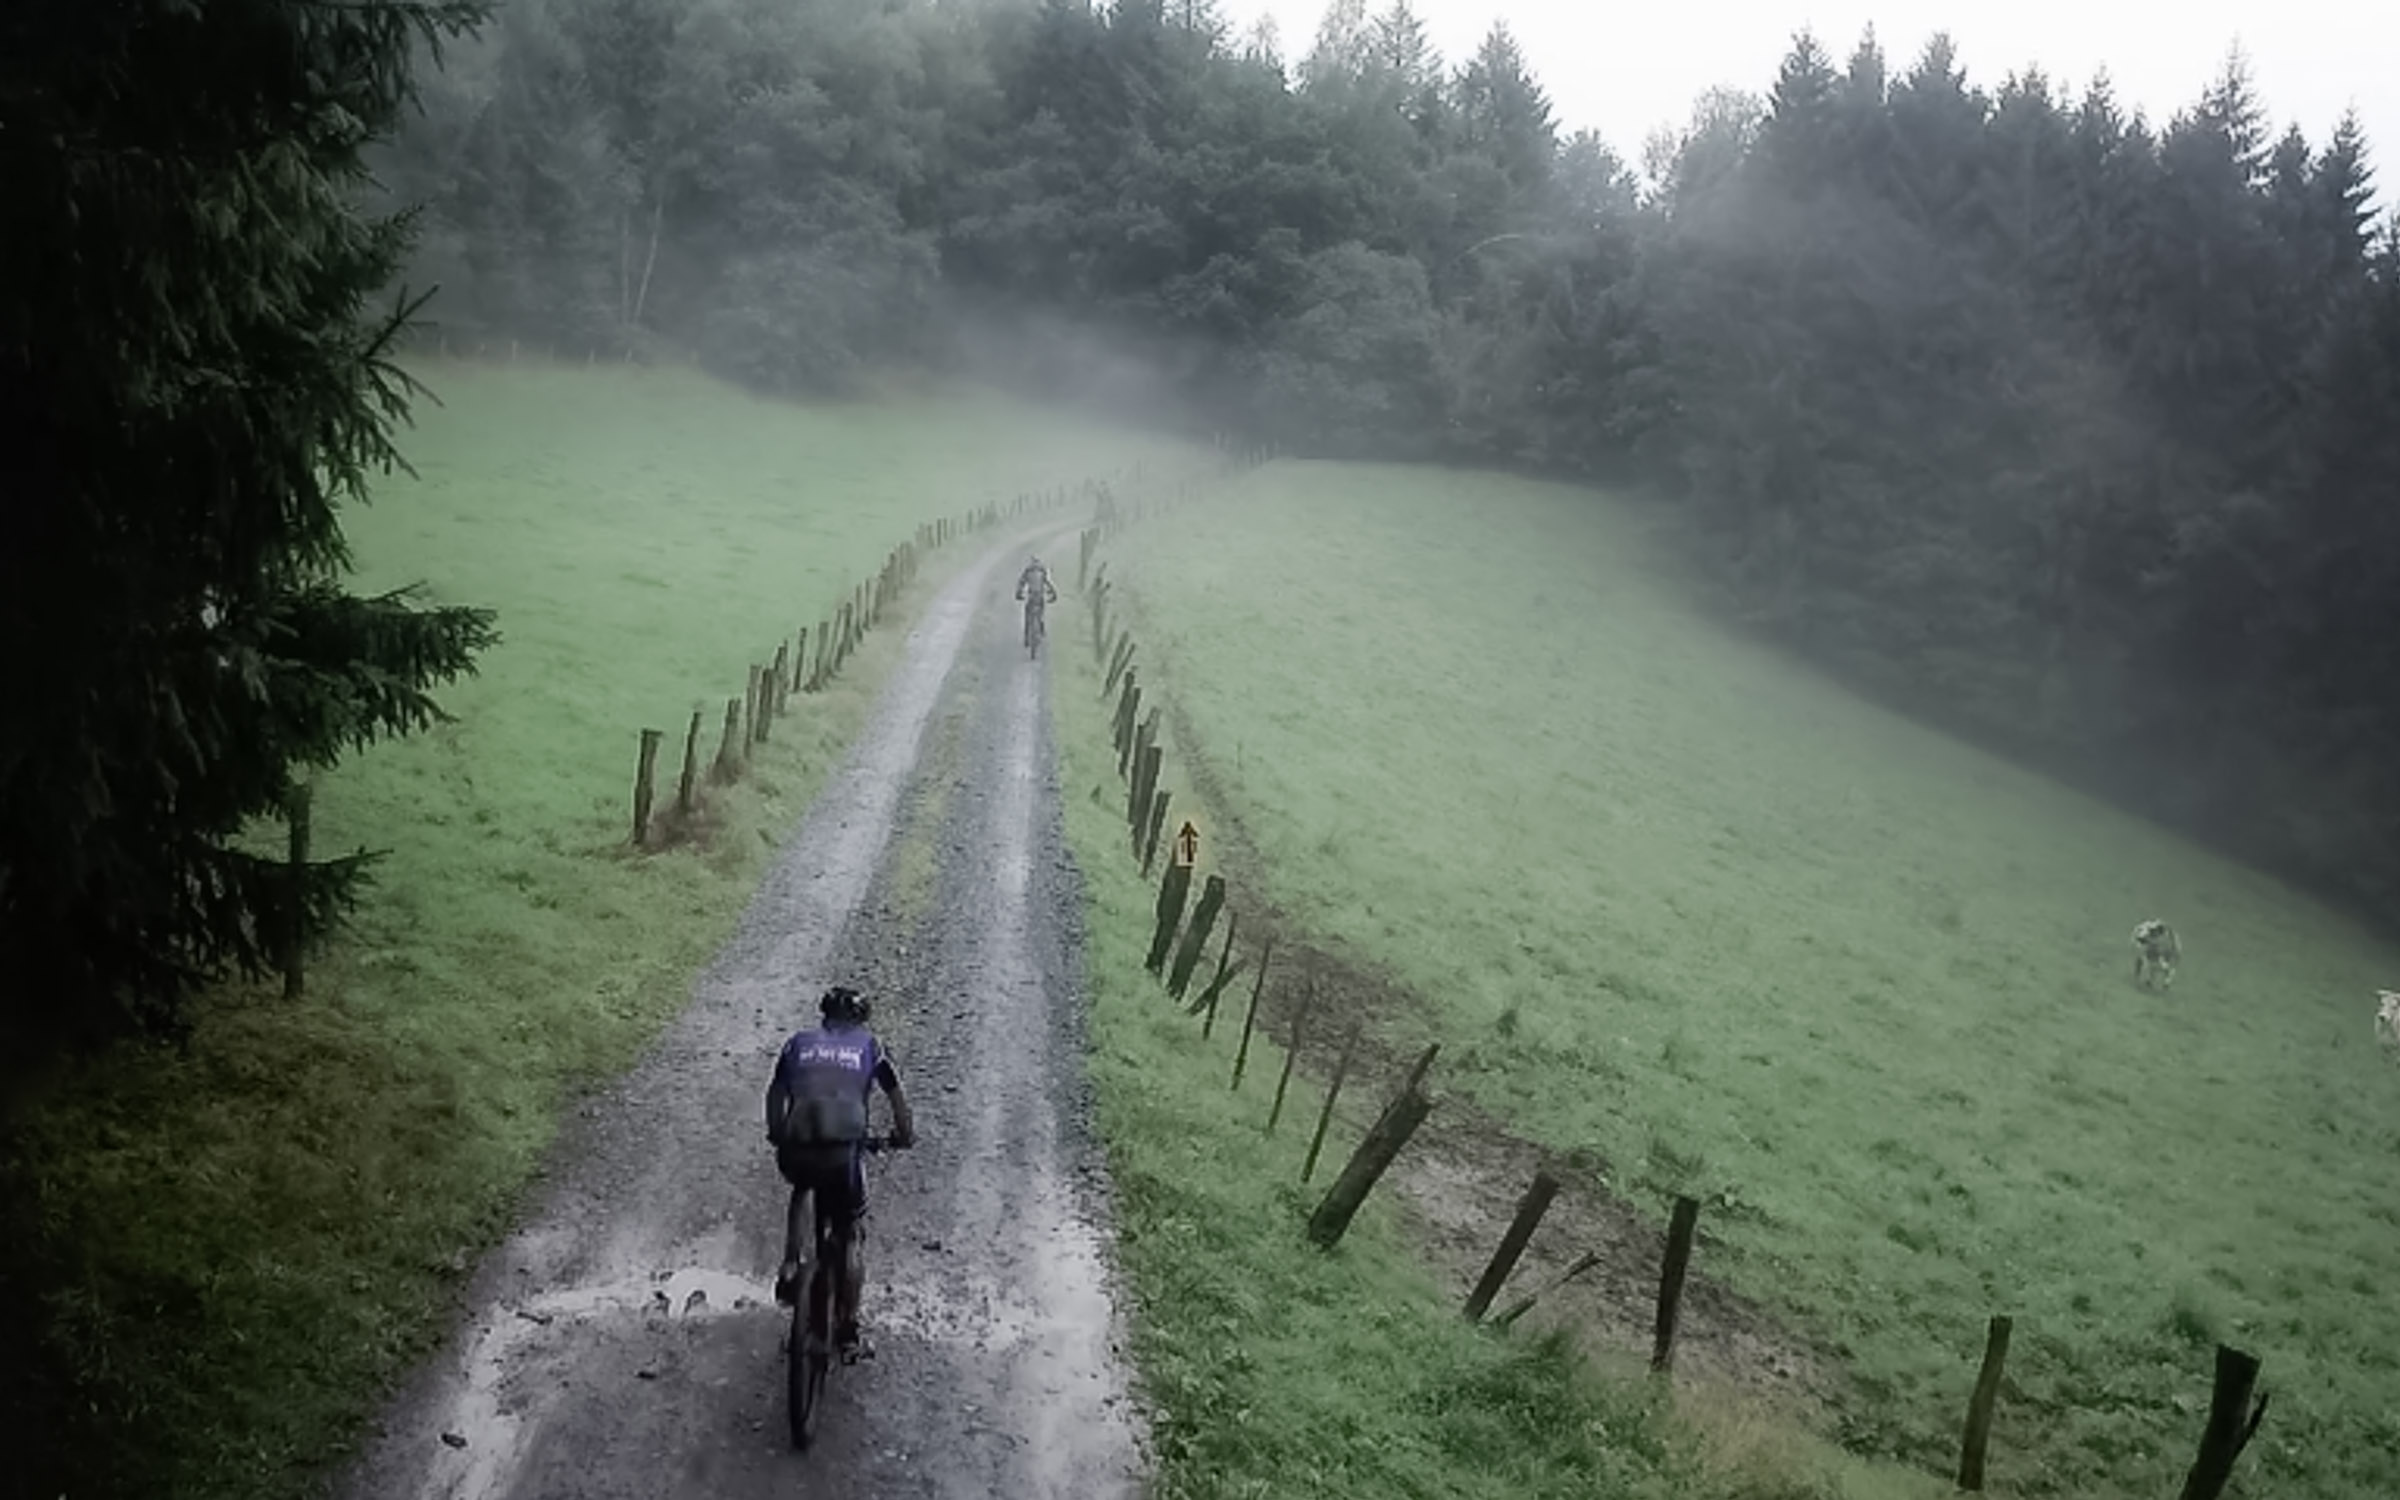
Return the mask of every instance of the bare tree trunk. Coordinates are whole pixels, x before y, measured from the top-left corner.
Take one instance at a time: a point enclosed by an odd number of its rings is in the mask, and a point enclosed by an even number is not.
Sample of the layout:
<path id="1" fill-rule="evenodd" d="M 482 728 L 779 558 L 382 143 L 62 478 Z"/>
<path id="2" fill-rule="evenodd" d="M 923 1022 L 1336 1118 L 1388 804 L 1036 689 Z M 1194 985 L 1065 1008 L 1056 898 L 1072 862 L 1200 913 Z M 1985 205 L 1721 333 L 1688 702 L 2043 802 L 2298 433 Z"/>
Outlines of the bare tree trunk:
<path id="1" fill-rule="evenodd" d="M 628 209 L 620 208 L 620 306 L 619 315 L 620 327 L 630 321 L 632 294 L 630 260 L 630 213 Z"/>
<path id="2" fill-rule="evenodd" d="M 638 324 L 642 317 L 655 263 L 663 218 L 663 184 L 654 197 L 653 216 L 644 268 L 633 306 L 631 322 Z"/>

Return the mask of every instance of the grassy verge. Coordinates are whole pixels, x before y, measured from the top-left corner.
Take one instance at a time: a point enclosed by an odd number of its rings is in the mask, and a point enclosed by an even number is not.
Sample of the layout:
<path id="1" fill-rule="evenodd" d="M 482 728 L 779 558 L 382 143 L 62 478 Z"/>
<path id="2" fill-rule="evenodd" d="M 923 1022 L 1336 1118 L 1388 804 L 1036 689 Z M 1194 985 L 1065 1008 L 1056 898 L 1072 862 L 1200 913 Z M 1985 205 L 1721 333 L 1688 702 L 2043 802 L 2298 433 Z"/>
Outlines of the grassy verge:
<path id="1" fill-rule="evenodd" d="M 729 929 L 766 858 L 861 724 L 902 632 L 876 631 L 828 692 L 798 698 L 743 782 L 720 796 L 707 840 L 641 859 L 623 849 L 638 729 L 667 729 L 669 788 L 688 712 L 709 708 L 706 745 L 749 663 L 822 612 L 924 518 L 1163 453 L 1155 446 L 997 401 L 956 398 L 818 410 L 767 403 L 683 372 L 440 366 L 421 371 L 444 400 L 405 442 L 422 479 L 394 481 L 348 522 L 365 588 L 429 579 L 439 596 L 497 606 L 506 641 L 444 699 L 458 722 L 356 758 L 318 788 L 317 846 L 390 849 L 356 923 L 314 965 L 303 1001 L 235 989 L 207 999 L 189 1051 L 128 1047 L 29 1079 L 8 1102 L 0 1273 L 17 1298 L 0 1347 L 15 1493 L 249 1498 L 294 1492 L 342 1450 L 381 1387 L 443 1332 L 458 1275 L 502 1232 L 566 1105 L 592 1081 L 624 1066 L 686 998 L 688 978 Z M 919 594 L 978 543 L 966 541 L 928 570 Z"/>
<path id="2" fill-rule="evenodd" d="M 1633 1497 L 1903 1496 L 1927 1492 L 1904 1479 L 1877 1481 L 1789 1433 L 1753 1430 L 1728 1442 L 1742 1419 L 1724 1411 L 1696 1423 L 1636 1378 L 1600 1372 L 1562 1336 L 1494 1336 L 1468 1327 L 1410 1251 L 1386 1198 L 1374 1198 L 1334 1254 L 1307 1245 L 1300 1226 L 1380 1102 L 1383 1080 L 1360 1079 L 1347 1090 L 1311 1189 L 1297 1182 L 1322 1092 L 1299 1077 L 1274 1135 L 1263 1131 L 1283 1055 L 1263 1033 L 1253 1038 L 1241 1091 L 1227 1087 L 1241 1026 L 1238 984 L 1211 1038 L 1142 970 L 1156 893 L 1130 858 L 1099 673 L 1062 611 L 1054 695 L 1068 838 L 1084 875 L 1093 1072 L 1116 1199 L 1119 1255 L 1134 1297 L 1134 1355 L 1153 1414 L 1160 1497 Z M 1164 784 L 1177 812 L 1214 821 L 1178 764 L 1171 737 Z"/>
<path id="3" fill-rule="evenodd" d="M 1712 1199 L 1716 1272 L 1840 1352 L 1854 1380 L 1841 1430 L 1854 1447 L 1939 1469 L 1950 1461 L 1986 1314 L 2013 1312 L 2018 1336 L 1992 1462 L 1995 1483 L 2029 1493 L 2171 1493 L 2196 1441 L 2218 1338 L 2262 1354 L 2277 1397 L 2246 1465 L 2280 1494 L 2350 1500 L 2386 1495 L 2400 1449 L 2387 1394 L 2400 1356 L 2400 1305 L 2378 1293 L 2394 1227 L 2400 1084 L 2370 1041 L 2371 993 L 2400 972 L 2400 956 L 2282 885 L 1859 700 L 1696 614 L 1637 516 L 1593 493 L 1467 473 L 1281 464 L 1111 543 L 1111 574 L 1141 608 L 1145 674 L 1185 710 L 1289 922 L 1406 987 L 1416 1004 L 1384 1019 L 1399 1040 L 1444 1039 L 1450 1080 L 1532 1140 L 1606 1161 L 1613 1186 L 1656 1214 L 1680 1190 Z M 2151 914 L 2178 924 L 2188 960 L 2171 997 L 2132 988 L 2128 931 Z"/>

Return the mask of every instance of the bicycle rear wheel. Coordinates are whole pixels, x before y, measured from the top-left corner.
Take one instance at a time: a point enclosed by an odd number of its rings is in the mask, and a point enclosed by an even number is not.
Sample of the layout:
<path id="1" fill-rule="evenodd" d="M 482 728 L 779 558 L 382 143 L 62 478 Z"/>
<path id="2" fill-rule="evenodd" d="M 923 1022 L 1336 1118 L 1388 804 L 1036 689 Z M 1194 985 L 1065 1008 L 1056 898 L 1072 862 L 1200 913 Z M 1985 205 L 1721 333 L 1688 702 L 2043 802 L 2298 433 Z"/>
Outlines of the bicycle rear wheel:
<path id="1" fill-rule="evenodd" d="M 831 1275 L 821 1257 L 811 1265 L 805 1292 L 794 1300 L 788 1370 L 789 1421 L 792 1444 L 803 1451 L 811 1445 L 828 1376 L 832 1343 L 833 1288 Z"/>

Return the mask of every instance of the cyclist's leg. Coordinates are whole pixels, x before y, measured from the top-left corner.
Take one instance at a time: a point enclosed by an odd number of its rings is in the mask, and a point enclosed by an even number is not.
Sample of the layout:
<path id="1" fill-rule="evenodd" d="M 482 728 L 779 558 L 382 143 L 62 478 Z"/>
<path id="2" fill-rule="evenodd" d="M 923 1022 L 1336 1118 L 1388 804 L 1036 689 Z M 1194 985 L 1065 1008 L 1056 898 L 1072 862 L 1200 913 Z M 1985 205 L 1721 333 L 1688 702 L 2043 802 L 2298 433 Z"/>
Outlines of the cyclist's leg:
<path id="1" fill-rule="evenodd" d="M 809 1188 L 797 1182 L 791 1188 L 787 1206 L 784 1247 L 773 1293 L 778 1304 L 789 1304 L 797 1294 L 796 1287 L 802 1264 L 802 1251 L 810 1231 Z"/>

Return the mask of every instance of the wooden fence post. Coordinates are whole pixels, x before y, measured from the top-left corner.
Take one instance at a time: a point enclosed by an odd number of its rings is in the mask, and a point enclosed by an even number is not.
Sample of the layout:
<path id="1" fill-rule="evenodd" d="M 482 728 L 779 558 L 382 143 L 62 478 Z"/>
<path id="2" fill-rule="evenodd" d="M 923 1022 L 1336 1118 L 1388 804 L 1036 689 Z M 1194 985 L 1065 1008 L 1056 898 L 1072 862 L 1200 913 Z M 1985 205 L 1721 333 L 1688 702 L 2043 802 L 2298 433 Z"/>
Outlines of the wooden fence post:
<path id="1" fill-rule="evenodd" d="M 695 782 L 697 773 L 696 759 L 698 738 L 702 725 L 702 711 L 695 709 L 690 719 L 677 796 L 677 811 L 679 818 L 688 819 L 693 815 Z"/>
<path id="2" fill-rule="evenodd" d="M 1362 1023 L 1354 1025 L 1341 1051 L 1326 1093 L 1303 1166 L 1300 1181 L 1305 1186 L 1312 1177 L 1336 1102 L 1344 1084 L 1364 1027 Z"/>
<path id="3" fill-rule="evenodd" d="M 1983 1490 L 1988 1439 L 2012 1328 L 2011 1317 L 1996 1314 L 1989 1319 L 1986 1350 L 1968 1410 L 1963 1440 L 1957 1489 L 1970 1492 Z"/>
<path id="4" fill-rule="evenodd" d="M 1200 996 L 1187 1007 L 1187 1014 L 1198 1014 L 1209 1010 L 1213 1022 L 1213 1008 L 1231 973 L 1235 971 L 1232 958 L 1235 935 L 1238 925 L 1238 913 L 1228 911 L 1227 925 L 1215 974 Z M 1204 1023 L 1203 1040 L 1208 1036 L 1208 1023 Z"/>
<path id="5" fill-rule="evenodd" d="M 1679 1316 L 1679 1310 L 1696 1224 L 1699 1201 L 1687 1196 L 1678 1196 L 1673 1209 L 1659 1291 L 1654 1329 L 1654 1345 L 1650 1365 L 1653 1372 L 1664 1373 L 1671 1369 L 1674 1342 Z"/>
<path id="6" fill-rule="evenodd" d="M 1163 748 L 1155 742 L 1155 722 L 1153 722 L 1151 741 L 1145 746 L 1136 766 L 1135 795 L 1128 800 L 1132 855 L 1139 860 L 1143 852 L 1150 818 L 1155 810 L 1155 795 L 1163 767 Z"/>
<path id="7" fill-rule="evenodd" d="M 779 642 L 772 668 L 773 691 L 772 696 L 775 714 L 780 717 L 785 711 L 788 698 L 789 686 L 787 677 L 789 658 L 789 642 Z"/>
<path id="8" fill-rule="evenodd" d="M 1390 1101 L 1309 1220 L 1307 1232 L 1311 1242 L 1328 1250 L 1339 1242 L 1365 1198 L 1432 1109 L 1432 1101 L 1419 1087 L 1439 1050 L 1439 1044 L 1430 1045 L 1411 1070 L 1400 1092 Z"/>
<path id="9" fill-rule="evenodd" d="M 1156 908 L 1157 925 L 1150 951 L 1145 960 L 1145 969 L 1154 974 L 1161 973 L 1181 919 L 1191 882 L 1192 867 L 1178 863 L 1171 863 L 1162 880 Z"/>
<path id="10" fill-rule="evenodd" d="M 1293 1071 L 1304 1040 L 1307 1020 L 1318 994 L 1313 975 L 1304 987 L 1301 1004 L 1294 1014 L 1284 1060 L 1266 1127 L 1266 1133 L 1272 1134 L 1279 1120 Z"/>
<path id="11" fill-rule="evenodd" d="M 654 793 L 654 775 L 658 749 L 663 737 L 663 731 L 645 728 L 640 731 L 640 743 L 633 806 L 633 842 L 638 847 L 646 847 Z"/>
<path id="12" fill-rule="evenodd" d="M 306 780 L 294 782 L 287 791 L 284 810 L 287 827 L 287 858 L 284 897 L 282 971 L 284 999 L 295 1000 L 303 993 L 307 902 L 305 892 L 311 833 L 313 786 Z"/>
<path id="13" fill-rule="evenodd" d="M 1266 954 L 1262 953 L 1262 957 L 1247 1011 L 1232 1073 L 1230 1089 L 1238 1091 L 1246 1069 L 1246 1059 L 1260 1004 L 1267 972 Z"/>
<path id="14" fill-rule="evenodd" d="M 749 746 L 757 740 L 757 701 L 759 693 L 761 672 L 755 663 L 749 667 L 743 700 L 740 745 L 742 758 L 747 759 Z"/>
<path id="15" fill-rule="evenodd" d="M 1159 716 L 1159 710 L 1153 705 L 1150 713 L 1142 717 L 1134 732 L 1128 758 L 1129 769 L 1132 779 L 1129 791 L 1129 817 L 1137 816 L 1131 809 L 1139 808 L 1141 812 L 1147 812 L 1148 798 L 1141 795 L 1141 780 L 1146 768 L 1147 752 L 1154 745 Z"/>
<path id="16" fill-rule="evenodd" d="M 1131 729 L 1131 719 L 1138 701 L 1138 670 L 1130 665 L 1124 675 L 1117 703 L 1112 715 L 1111 745 L 1119 751 L 1121 768 Z"/>
<path id="17" fill-rule="evenodd" d="M 1559 1187 L 1556 1178 L 1546 1171 L 1537 1171 L 1521 1201 L 1509 1226 L 1480 1279 L 1466 1301 L 1462 1312 L 1469 1322 L 1479 1322 L 1514 1268 Z"/>
<path id="18" fill-rule="evenodd" d="M 1179 1000 L 1185 996 L 1192 975 L 1226 894 L 1226 883 L 1221 875 L 1211 874 L 1207 879 L 1182 943 L 1175 956 L 1167 981 L 1170 995 Z"/>
<path id="19" fill-rule="evenodd" d="M 2179 1500 L 2218 1500 L 2231 1476 L 2233 1466 L 2253 1436 L 2266 1411 L 2269 1398 L 2260 1394 L 2253 1408 L 2251 1401 L 2261 1362 L 2250 1354 L 2220 1343 L 2216 1350 L 2215 1378 L 2210 1412 L 2198 1455 L 2188 1474 Z"/>
<path id="20" fill-rule="evenodd" d="M 1118 768 L 1121 776 L 1130 775 L 1130 763 L 1134 748 L 1135 718 L 1139 710 L 1141 694 L 1139 687 L 1130 684 L 1130 678 L 1117 746 L 1119 751 Z"/>
<path id="21" fill-rule="evenodd" d="M 1131 828 L 1132 852 L 1138 859 L 1151 803 L 1149 780 L 1157 773 L 1163 759 L 1163 751 L 1153 743 L 1155 716 L 1138 731 L 1131 759 L 1132 774 L 1128 787 L 1125 813 Z"/>
<path id="22" fill-rule="evenodd" d="M 1161 790 L 1154 793 L 1141 848 L 1141 874 L 1145 883 L 1150 877 L 1171 794 Z"/>
<path id="23" fill-rule="evenodd" d="M 1101 697 L 1105 698 L 1113 694 L 1120 676 L 1131 661 L 1135 645 L 1129 628 L 1121 632 L 1117 643 L 1110 656 L 1110 661 Z"/>
<path id="24" fill-rule="evenodd" d="M 826 679 L 831 633 L 831 623 L 829 619 L 821 619 L 817 628 L 817 648 L 808 691 L 814 692 L 822 690 Z"/>
<path id="25" fill-rule="evenodd" d="M 757 743 L 764 744 L 769 740 L 771 727 L 774 718 L 777 688 L 772 667 L 762 665 L 757 669 L 760 674 L 755 732 Z"/>
<path id="26" fill-rule="evenodd" d="M 712 772 L 712 777 L 720 783 L 729 783 L 737 778 L 739 767 L 737 748 L 740 729 L 741 700 L 728 698 L 721 744 Z"/>

